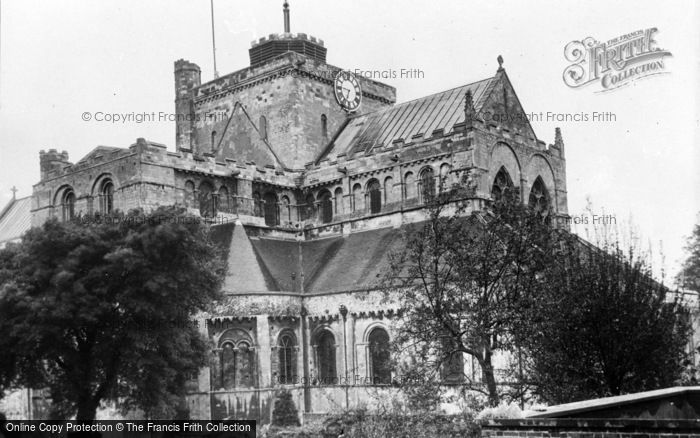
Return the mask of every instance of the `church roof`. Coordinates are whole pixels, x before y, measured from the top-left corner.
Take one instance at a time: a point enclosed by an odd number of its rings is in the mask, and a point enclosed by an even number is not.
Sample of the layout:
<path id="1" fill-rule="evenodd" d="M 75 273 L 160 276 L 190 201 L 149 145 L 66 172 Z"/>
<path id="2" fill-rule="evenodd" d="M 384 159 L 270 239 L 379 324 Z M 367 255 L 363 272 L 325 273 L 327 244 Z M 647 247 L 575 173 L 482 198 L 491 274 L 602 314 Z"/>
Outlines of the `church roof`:
<path id="1" fill-rule="evenodd" d="M 496 78 L 494 77 L 403 103 L 384 109 L 352 118 L 334 141 L 325 157 L 334 160 L 339 154 L 344 153 L 349 157 L 358 153 L 366 153 L 375 148 L 387 147 L 397 140 L 402 140 L 407 143 L 420 136 L 429 138 L 436 129 L 447 133 L 453 130 L 454 125 L 465 121 L 464 103 L 467 90 L 471 91 L 476 112 L 478 113 L 489 95 Z"/>
<path id="2" fill-rule="evenodd" d="M 255 236 L 253 231 L 239 223 L 218 225 L 214 240 L 224 247 L 228 264 L 228 272 L 224 287 L 225 293 L 268 292 L 289 292 L 309 294 L 366 290 L 376 288 L 383 272 L 389 267 L 389 255 L 401 246 L 404 229 L 388 228 L 357 232 L 347 235 L 301 241 Z"/>
<path id="3" fill-rule="evenodd" d="M 13 199 L 0 213 L 0 248 L 8 242 L 18 240 L 31 226 L 31 213 L 32 197 L 25 197 L 18 199 Z"/>

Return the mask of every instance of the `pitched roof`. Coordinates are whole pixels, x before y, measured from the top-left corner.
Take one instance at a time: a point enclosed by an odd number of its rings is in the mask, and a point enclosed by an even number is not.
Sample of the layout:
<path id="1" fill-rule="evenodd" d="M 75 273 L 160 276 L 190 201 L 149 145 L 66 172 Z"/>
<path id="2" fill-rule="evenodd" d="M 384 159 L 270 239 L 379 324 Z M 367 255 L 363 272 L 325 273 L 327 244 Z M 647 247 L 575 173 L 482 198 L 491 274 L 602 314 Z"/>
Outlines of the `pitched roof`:
<path id="1" fill-rule="evenodd" d="M 305 274 L 309 283 L 304 290 L 308 293 L 333 292 L 342 291 L 365 290 L 376 287 L 381 279 L 383 272 L 389 268 L 389 255 L 395 250 L 399 248 L 402 241 L 402 229 L 385 228 L 353 233 L 345 237 L 336 238 L 334 244 L 321 254 L 317 247 L 320 242 L 310 241 L 304 249 L 307 254 L 316 254 L 315 266 L 305 266 Z M 310 257 L 305 255 L 305 261 Z"/>
<path id="2" fill-rule="evenodd" d="M 648 409 L 652 406 L 650 402 L 666 399 L 678 402 L 677 397 L 687 398 L 688 403 L 676 403 L 675 409 L 684 410 L 683 414 L 692 414 L 689 418 L 697 418 L 700 414 L 700 386 L 680 386 L 617 396 L 606 397 L 552 406 L 528 412 L 526 418 L 598 418 L 621 417 L 628 418 L 635 417 L 637 412 L 642 414 L 646 417 L 658 419 L 673 413 L 671 409 Z M 637 406 L 636 411 L 633 406 Z"/>
<path id="3" fill-rule="evenodd" d="M 236 221 L 232 226 L 233 230 L 229 230 L 224 238 L 228 240 L 228 247 L 226 253 L 227 264 L 228 268 L 226 274 L 223 287 L 225 291 L 248 292 L 269 290 L 275 286 L 269 282 L 269 275 L 265 275 L 263 263 L 261 264 L 254 250 L 243 226 L 240 221 Z M 224 241 L 219 243 L 223 245 L 227 245 Z"/>
<path id="4" fill-rule="evenodd" d="M 415 136 L 422 135 L 428 138 L 436 129 L 441 129 L 446 133 L 450 132 L 456 123 L 465 122 L 464 101 L 467 90 L 471 90 L 475 110 L 479 113 L 497 77 L 490 78 L 410 101 L 377 111 L 352 118 L 333 142 L 325 156 L 333 160 L 338 154 L 345 153 L 349 156 L 358 153 L 368 152 L 374 148 L 390 146 L 394 140 L 402 139 L 407 142 Z"/>
<path id="5" fill-rule="evenodd" d="M 127 149 L 109 146 L 98 146 L 94 148 L 88 153 L 84 156 L 77 162 L 74 164 L 81 164 L 89 161 L 96 156 L 100 156 L 117 151 L 123 151 Z"/>
<path id="6" fill-rule="evenodd" d="M 338 236 L 307 241 L 286 240 L 254 235 L 253 229 L 237 224 L 230 224 L 218 231 L 219 236 L 214 238 L 225 250 L 228 263 L 228 270 L 224 288 L 226 293 L 269 292 L 319 293 L 364 290 L 376 287 L 382 272 L 389 267 L 389 254 L 402 243 L 403 229 L 388 228 L 357 232 L 344 236 Z"/>
<path id="7" fill-rule="evenodd" d="M 30 196 L 11 200 L 5 208 L 0 213 L 0 246 L 10 241 L 19 239 L 31 226 L 31 209 L 32 199 Z"/>

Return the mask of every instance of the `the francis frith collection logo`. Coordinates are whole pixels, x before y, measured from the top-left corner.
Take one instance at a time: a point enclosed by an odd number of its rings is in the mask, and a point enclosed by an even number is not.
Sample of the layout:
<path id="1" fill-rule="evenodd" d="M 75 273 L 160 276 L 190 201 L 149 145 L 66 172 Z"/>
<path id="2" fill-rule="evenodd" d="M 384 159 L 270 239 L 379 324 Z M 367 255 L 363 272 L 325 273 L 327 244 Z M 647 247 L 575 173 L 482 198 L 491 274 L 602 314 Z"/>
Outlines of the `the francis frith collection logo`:
<path id="1" fill-rule="evenodd" d="M 663 57 L 672 56 L 671 52 L 658 47 L 655 37 L 658 28 L 650 28 L 622 35 L 604 42 L 598 41 L 591 37 L 571 42 L 565 46 L 565 57 L 571 64 L 563 71 L 563 78 L 566 85 L 572 88 L 578 88 L 596 83 L 602 88 L 596 92 L 604 92 L 613 90 L 629 84 L 634 81 L 649 76 L 667 73 Z"/>

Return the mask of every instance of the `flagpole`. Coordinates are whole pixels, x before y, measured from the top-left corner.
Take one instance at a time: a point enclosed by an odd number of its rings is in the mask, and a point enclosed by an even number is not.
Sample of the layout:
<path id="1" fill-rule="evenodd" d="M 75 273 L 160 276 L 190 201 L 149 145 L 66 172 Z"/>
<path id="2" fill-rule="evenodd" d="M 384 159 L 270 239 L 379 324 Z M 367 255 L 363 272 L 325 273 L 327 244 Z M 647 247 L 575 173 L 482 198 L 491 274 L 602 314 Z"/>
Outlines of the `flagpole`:
<path id="1" fill-rule="evenodd" d="M 216 53 L 215 38 L 214 15 L 214 11 L 213 0 L 210 0 L 211 14 L 211 20 L 212 38 L 213 54 L 214 76 L 216 78 L 220 77 L 219 76 L 216 64 Z"/>

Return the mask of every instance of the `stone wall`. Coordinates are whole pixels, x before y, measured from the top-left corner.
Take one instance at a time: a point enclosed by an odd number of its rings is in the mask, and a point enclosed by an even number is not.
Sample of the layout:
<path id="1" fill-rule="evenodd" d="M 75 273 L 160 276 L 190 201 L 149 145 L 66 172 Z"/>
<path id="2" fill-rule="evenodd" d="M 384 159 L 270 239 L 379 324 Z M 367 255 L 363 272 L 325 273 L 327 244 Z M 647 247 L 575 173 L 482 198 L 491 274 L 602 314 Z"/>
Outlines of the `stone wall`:
<path id="1" fill-rule="evenodd" d="M 193 150 L 198 154 L 211 153 L 221 160 L 231 158 L 277 168 L 303 170 L 307 163 L 313 163 L 347 119 L 348 115 L 335 101 L 333 86 L 333 77 L 340 69 L 295 53 L 290 52 L 258 67 L 245 69 L 204 84 L 196 90 L 197 97 L 194 101 Z M 395 91 L 392 87 L 359 77 L 363 90 L 363 103 L 359 113 L 373 111 L 395 102 Z M 322 117 L 327 127 L 323 129 Z"/>

